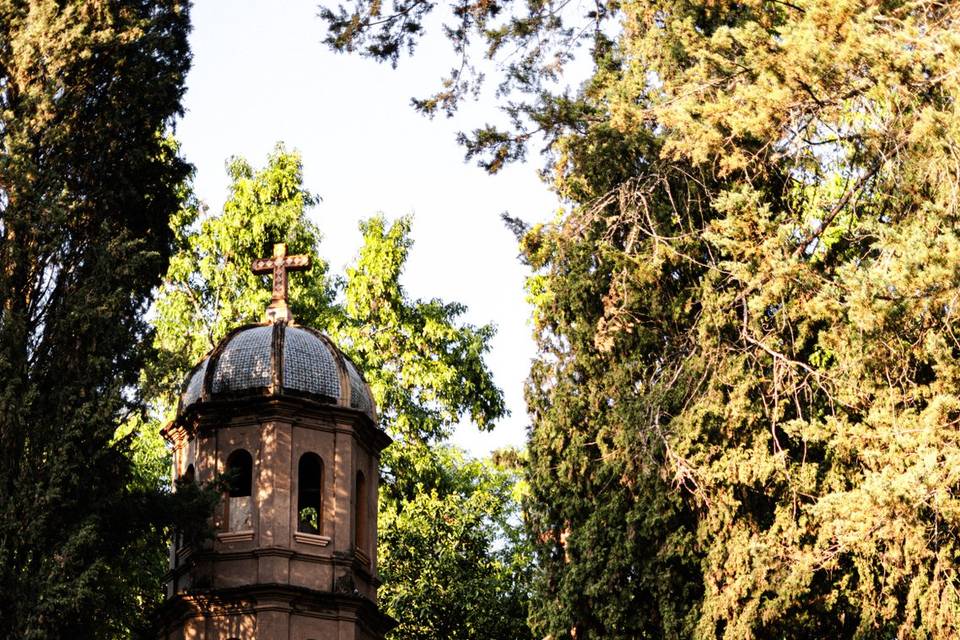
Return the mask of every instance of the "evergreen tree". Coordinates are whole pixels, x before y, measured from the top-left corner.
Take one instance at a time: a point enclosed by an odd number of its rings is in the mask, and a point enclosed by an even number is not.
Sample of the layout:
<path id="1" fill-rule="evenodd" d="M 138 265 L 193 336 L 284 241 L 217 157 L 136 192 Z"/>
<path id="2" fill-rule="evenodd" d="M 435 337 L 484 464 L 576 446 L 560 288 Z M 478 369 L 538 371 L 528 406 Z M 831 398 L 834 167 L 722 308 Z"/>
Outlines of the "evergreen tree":
<path id="1" fill-rule="evenodd" d="M 157 357 L 145 371 L 144 382 L 156 416 L 171 417 L 176 407 L 176 392 L 190 368 L 234 326 L 261 321 L 271 293 L 266 278 L 250 272 L 252 259 L 270 254 L 274 242 L 287 242 L 291 253 L 309 253 L 315 258 L 310 272 L 290 279 L 290 299 L 297 322 L 326 331 L 363 371 L 375 397 L 382 423 L 394 439 L 381 458 L 379 535 L 380 569 L 384 580 L 379 604 L 401 623 L 392 635 L 397 639 L 523 637 L 529 588 L 527 550 L 519 536 L 519 497 L 514 495 L 515 473 L 467 459 L 443 442 L 460 419 L 466 416 L 482 429 L 490 429 L 506 409 L 483 359 L 494 329 L 463 324 L 458 317 L 466 310 L 460 304 L 409 299 L 399 282 L 410 245 L 410 219 L 404 218 L 391 223 L 377 216 L 362 223 L 363 245 L 355 264 L 341 277 L 332 277 L 321 258 L 320 232 L 305 216 L 316 198 L 303 187 L 300 156 L 279 146 L 259 171 L 239 157 L 228 163 L 232 182 L 222 214 L 202 217 L 195 201 L 183 209 L 173 225 L 178 247 L 157 300 L 155 320 Z"/>
<path id="2" fill-rule="evenodd" d="M 189 65 L 187 4 L 178 2 L 69 2 L 0 0 L 0 331 L 0 594 L 0 638 L 106 637 L 123 630 L 138 614 L 146 589 L 136 578 L 142 548 L 162 543 L 170 505 L 165 496 L 136 483 L 126 454 L 129 438 L 113 439 L 118 424 L 139 407 L 131 389 L 141 365 L 147 328 L 142 316 L 167 262 L 172 243 L 167 219 L 178 208 L 179 188 L 188 168 L 162 136 L 165 128 L 179 112 L 184 76 Z"/>
<path id="3" fill-rule="evenodd" d="M 547 131 L 560 130 L 552 147 L 553 179 L 568 209 L 556 222 L 529 230 L 522 242 L 536 274 L 530 281 L 540 358 L 533 369 L 527 394 L 532 413 L 529 514 L 541 568 L 533 621 L 537 632 L 559 638 L 696 637 L 700 638 L 955 637 L 958 631 L 957 407 L 959 345 L 952 330 L 958 292 L 958 79 L 958 4 L 923 0 L 879 2 L 641 0 L 595 6 L 590 17 L 615 20 L 619 26 L 593 38 L 594 75 L 574 99 L 543 94 L 527 115 Z M 412 10 L 414 29 L 373 2 L 359 2 L 355 12 L 328 13 L 335 46 L 391 52 L 377 37 L 418 38 L 420 13 Z M 538 37 L 501 30 L 521 8 L 509 3 L 464 4 L 469 35 L 509 41 L 522 47 Z M 559 16 L 558 5 L 532 3 L 533 11 Z M 500 140 L 525 140 L 522 125 Z"/>

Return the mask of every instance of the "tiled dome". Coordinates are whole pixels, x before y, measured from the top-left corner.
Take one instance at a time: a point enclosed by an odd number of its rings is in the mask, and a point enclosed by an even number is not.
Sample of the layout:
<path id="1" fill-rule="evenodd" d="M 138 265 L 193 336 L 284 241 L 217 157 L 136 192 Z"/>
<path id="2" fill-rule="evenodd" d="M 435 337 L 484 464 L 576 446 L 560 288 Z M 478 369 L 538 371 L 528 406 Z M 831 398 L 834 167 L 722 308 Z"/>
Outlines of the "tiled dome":
<path id="1" fill-rule="evenodd" d="M 189 374 L 182 389 L 178 413 L 182 415 L 191 405 L 215 400 L 262 396 L 287 395 L 306 397 L 320 402 L 351 408 L 365 413 L 376 423 L 376 411 L 369 388 L 356 367 L 325 335 L 306 327 L 290 326 L 283 321 L 264 325 L 249 325 L 235 330 L 226 336 Z"/>

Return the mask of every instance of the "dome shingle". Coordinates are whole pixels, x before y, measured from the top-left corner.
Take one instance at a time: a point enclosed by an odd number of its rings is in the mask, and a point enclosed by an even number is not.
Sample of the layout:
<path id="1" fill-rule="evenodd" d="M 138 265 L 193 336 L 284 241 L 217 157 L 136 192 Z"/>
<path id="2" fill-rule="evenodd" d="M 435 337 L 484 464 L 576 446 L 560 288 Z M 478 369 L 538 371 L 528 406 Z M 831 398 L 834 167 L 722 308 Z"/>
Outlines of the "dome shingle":
<path id="1" fill-rule="evenodd" d="M 183 385 L 177 414 L 181 415 L 198 403 L 247 397 L 292 395 L 362 411 L 377 423 L 376 409 L 369 388 L 356 366 L 324 334 L 308 328 L 278 322 L 261 325 L 250 325 L 238 328 L 229 334 L 194 367 Z"/>

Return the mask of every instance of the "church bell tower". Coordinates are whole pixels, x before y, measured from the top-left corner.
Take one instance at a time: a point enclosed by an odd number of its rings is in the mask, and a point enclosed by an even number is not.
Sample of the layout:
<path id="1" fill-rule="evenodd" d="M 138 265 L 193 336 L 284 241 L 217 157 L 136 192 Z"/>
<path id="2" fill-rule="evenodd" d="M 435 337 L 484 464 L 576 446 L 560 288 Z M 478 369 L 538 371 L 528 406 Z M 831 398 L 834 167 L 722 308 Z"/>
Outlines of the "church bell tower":
<path id="1" fill-rule="evenodd" d="M 360 370 L 324 335 L 312 328 L 295 325 L 287 303 L 287 271 L 309 269 L 308 256 L 287 256 L 284 245 L 275 245 L 273 257 L 254 261 L 254 273 L 273 273 L 273 298 L 262 324 L 241 326 L 230 333 L 194 367 L 184 383 L 176 417 L 162 432 L 173 445 L 174 479 L 206 483 L 225 477 L 227 488 L 214 518 L 214 538 L 194 545 L 178 538 L 172 545 L 166 585 L 167 599 L 161 610 L 157 638 L 168 640 L 379 640 L 396 623 L 377 608 L 376 529 L 379 453 L 392 441 L 378 426 L 376 408 Z"/>

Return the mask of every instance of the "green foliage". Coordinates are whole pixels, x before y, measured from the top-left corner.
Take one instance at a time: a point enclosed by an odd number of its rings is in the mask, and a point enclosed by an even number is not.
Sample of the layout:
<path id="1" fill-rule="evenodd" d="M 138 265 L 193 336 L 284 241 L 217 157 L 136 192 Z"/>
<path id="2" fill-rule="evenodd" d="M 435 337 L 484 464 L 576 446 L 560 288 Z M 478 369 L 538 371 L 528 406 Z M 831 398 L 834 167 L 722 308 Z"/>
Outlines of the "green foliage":
<path id="1" fill-rule="evenodd" d="M 309 533 L 317 533 L 320 531 L 319 526 L 319 513 L 317 509 L 313 507 L 306 507 L 301 509 L 300 508 L 299 517 L 300 524 L 309 528 L 305 530 Z"/>
<path id="2" fill-rule="evenodd" d="M 559 96 L 545 96 L 527 119 L 561 131 L 552 147 L 555 186 L 568 205 L 556 222 L 533 229 L 522 240 L 535 274 L 529 284 L 540 356 L 532 371 L 527 395 L 534 422 L 530 445 L 528 514 L 541 568 L 533 617 L 536 633 L 557 638 L 661 638 L 956 637 L 960 624 L 957 479 L 958 356 L 953 320 L 960 288 L 957 184 L 960 6 L 929 0 L 883 2 L 636 0 L 597 6 L 620 23 L 616 38 L 594 40 L 594 75 L 568 110 L 558 112 Z M 354 43 L 392 23 L 376 2 L 360 3 L 353 33 L 333 22 L 333 33 Z M 516 126 L 504 135 L 486 135 L 493 152 L 530 131 Z M 515 3 L 470 5 L 480 16 L 509 15 Z M 518 59 L 537 48 L 515 38 Z M 490 37 L 479 17 L 471 35 Z"/>
<path id="3" fill-rule="evenodd" d="M 882 7 L 848 3 L 635 3 L 623 6 L 626 30 L 619 47 L 620 71 L 584 96 L 608 108 L 608 121 L 557 146 L 557 185 L 577 203 L 564 219 L 526 239 L 538 269 L 536 319 L 543 357 L 534 370 L 529 395 L 536 424 L 531 445 L 532 523 L 554 537 L 540 553 L 546 570 L 540 588 L 537 627 L 561 637 L 576 629 L 579 637 L 952 637 L 957 633 L 956 565 L 953 460 L 959 451 L 952 432 L 957 350 L 951 325 L 958 280 L 955 152 L 959 138 L 952 109 L 959 89 L 948 70 L 957 62 L 956 7 L 929 3 L 887 3 Z M 607 548 L 636 553 L 606 567 L 581 551 L 597 546 L 598 517 L 623 524 Z M 658 610 L 631 616 L 625 602 L 596 588 L 629 575 L 642 578 L 632 593 Z M 611 162 L 611 147 L 597 144 L 611 136 L 638 150 L 639 163 Z M 608 506 L 619 499 L 623 506 L 600 516 L 589 505 Z M 686 585 L 685 591 L 657 592 L 655 584 Z M 637 535 L 650 546 L 645 553 L 630 545 Z M 625 173 L 610 176 L 611 163 Z"/>
<path id="4" fill-rule="evenodd" d="M 229 161 L 230 192 L 221 215 L 201 218 L 200 205 L 191 193 L 184 199 L 185 205 L 171 223 L 177 244 L 156 303 L 155 338 L 154 346 L 158 355 L 151 363 L 144 376 L 145 394 L 153 400 L 157 415 L 170 419 L 184 374 L 231 329 L 242 324 L 259 322 L 270 299 L 268 277 L 253 275 L 249 265 L 256 258 L 271 255 L 273 242 L 286 242 L 291 253 L 313 252 L 320 240 L 319 231 L 305 217 L 305 210 L 315 202 L 315 197 L 302 187 L 302 167 L 299 157 L 278 146 L 268 159 L 267 167 L 258 172 L 240 157 Z M 289 291 L 305 324 L 317 321 L 319 326 L 326 326 L 333 293 L 332 284 L 326 276 L 326 264 L 315 257 L 309 278 L 290 278 Z"/>
<path id="5" fill-rule="evenodd" d="M 131 392 L 144 354 L 138 347 L 148 333 L 142 315 L 166 265 L 172 243 L 167 220 L 178 204 L 178 187 L 189 169 L 163 137 L 164 128 L 179 112 L 185 74 L 189 64 L 187 5 L 179 2 L 38 2 L 0 1 L 0 381 L 0 638 L 105 637 L 135 621 L 152 586 L 142 583 L 137 569 L 144 546 L 162 545 L 165 526 L 179 519 L 170 497 L 138 483 L 127 456 L 131 438 L 113 439 L 118 423 L 139 409 Z"/>
<path id="6" fill-rule="evenodd" d="M 399 477 L 380 495 L 380 567 L 384 583 L 379 596 L 386 612 L 401 622 L 390 636 L 398 640 L 431 638 L 468 639 L 490 638 L 519 639 L 532 637 L 526 624 L 526 608 L 532 560 L 522 536 L 519 505 L 512 491 L 518 485 L 515 475 L 481 461 L 466 460 L 458 450 L 444 446 L 406 445 L 386 452 L 392 466 L 416 469 Z"/>
<path id="7" fill-rule="evenodd" d="M 515 556 L 525 553 L 517 534 L 517 501 L 508 495 L 513 476 L 477 462 L 467 461 L 448 447 L 435 448 L 461 419 L 468 418 L 485 430 L 505 413 L 503 398 L 483 360 L 494 328 L 461 324 L 462 304 L 409 299 L 399 282 L 411 243 L 408 217 L 389 223 L 380 215 L 362 223 L 363 243 L 359 256 L 344 278 L 330 278 L 320 256 L 320 234 L 305 215 L 315 200 L 303 187 L 300 156 L 279 146 L 260 170 L 239 158 L 230 162 L 231 194 L 220 216 L 204 216 L 192 201 L 173 222 L 178 245 L 157 301 L 154 320 L 157 356 L 143 376 L 157 416 L 169 416 L 176 407 L 176 391 L 192 365 L 234 326 L 261 320 L 271 289 L 263 277 L 250 274 L 252 259 L 270 254 L 274 242 L 288 242 L 290 253 L 308 253 L 315 259 L 312 271 L 290 278 L 290 300 L 297 322 L 326 331 L 363 371 L 372 389 L 384 425 L 396 441 L 383 453 L 382 466 L 386 479 L 380 484 L 380 568 L 385 578 L 380 604 L 401 622 L 396 638 L 441 638 L 467 631 L 477 638 L 490 623 L 514 638 L 525 625 L 529 580 Z M 436 617 L 451 602 L 451 584 L 463 585 L 456 598 L 457 608 Z M 419 558 L 435 564 L 423 574 L 407 571 Z M 458 559 L 440 572 L 434 553 Z M 460 512 L 456 506 L 465 499 L 472 509 Z M 425 519 L 443 512 L 444 519 Z"/>
<path id="8" fill-rule="evenodd" d="M 342 317 L 333 319 L 329 333 L 365 371 L 385 424 L 393 436 L 416 441 L 443 439 L 462 416 L 467 416 L 479 429 L 489 430 L 506 411 L 501 392 L 493 384 L 483 359 L 494 333 L 493 326 L 475 327 L 454 322 L 465 310 L 464 305 L 436 300 L 409 300 L 400 285 L 400 276 L 410 245 L 410 218 L 402 218 L 388 226 L 383 217 L 375 217 L 361 224 L 364 240 L 356 265 L 347 269 Z"/>

